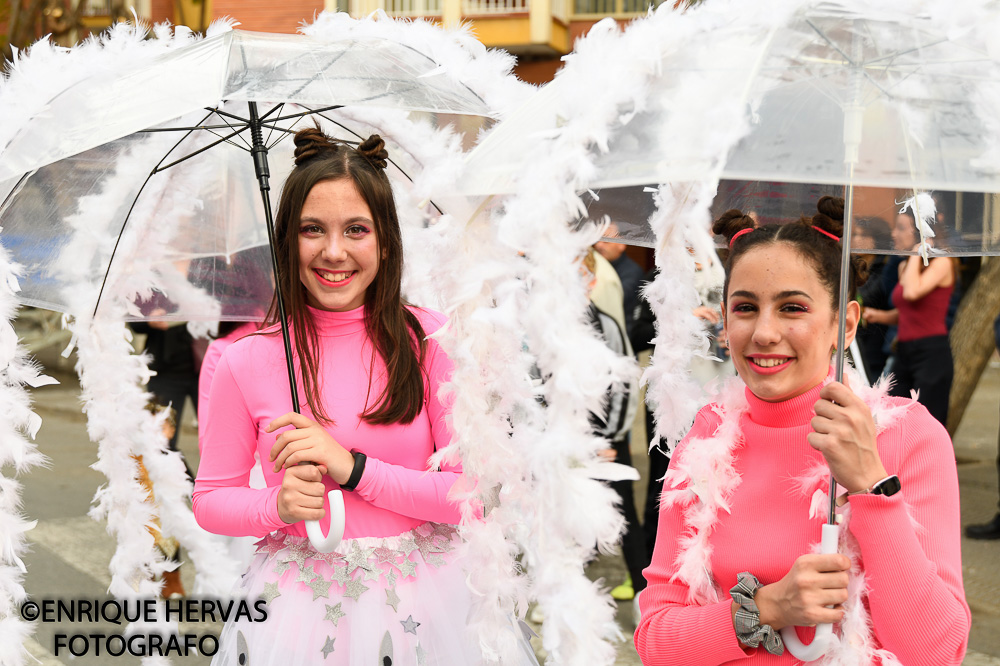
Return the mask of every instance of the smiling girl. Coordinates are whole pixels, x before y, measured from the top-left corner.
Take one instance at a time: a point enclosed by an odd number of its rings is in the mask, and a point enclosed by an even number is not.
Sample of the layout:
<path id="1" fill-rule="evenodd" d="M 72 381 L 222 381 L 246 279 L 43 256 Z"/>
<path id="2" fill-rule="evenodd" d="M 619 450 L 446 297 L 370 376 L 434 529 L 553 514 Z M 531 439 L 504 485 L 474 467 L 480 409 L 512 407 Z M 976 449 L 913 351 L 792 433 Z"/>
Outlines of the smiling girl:
<path id="1" fill-rule="evenodd" d="M 960 664 L 964 655 L 971 620 L 962 585 L 959 537 L 958 487 L 951 442 L 942 426 L 916 401 L 886 396 L 883 390 L 831 381 L 831 357 L 836 352 L 843 200 L 823 197 L 817 215 L 794 224 L 757 227 L 752 218 L 732 209 L 713 228 L 731 242 L 723 304 L 725 332 L 739 377 L 721 393 L 718 401 L 702 409 L 687 437 L 679 444 L 666 477 L 653 563 L 645 573 L 649 585 L 640 600 L 642 619 L 634 640 L 644 664 L 800 664 L 785 650 L 778 631 L 791 626 L 809 643 L 815 623 L 839 623 L 845 639 L 820 664 Z M 841 538 L 839 554 L 812 554 L 821 535 L 828 473 L 839 483 Z M 860 313 L 852 294 L 863 279 L 863 267 L 856 259 L 851 265 L 851 300 L 847 306 L 847 344 L 853 339 Z"/>
<path id="2" fill-rule="evenodd" d="M 460 510 L 447 496 L 462 471 L 458 468 L 430 469 L 427 458 L 450 442 L 446 406 L 439 394 L 453 366 L 436 342 L 427 338 L 445 323 L 443 315 L 404 304 L 400 291 L 403 260 L 401 233 L 386 168 L 384 141 L 374 135 L 355 148 L 332 140 L 316 128 L 296 133 L 295 166 L 283 188 L 275 223 L 278 285 L 284 296 L 295 350 L 301 415 L 292 411 L 284 350 L 274 305 L 268 318 L 271 326 L 226 348 L 212 381 L 209 412 L 194 495 L 194 512 L 203 528 L 223 535 L 262 537 L 239 594 L 267 602 L 267 618 L 230 618 L 220 639 L 221 648 L 213 663 L 234 666 L 480 664 L 481 649 L 463 629 L 472 601 L 458 557 Z M 306 537 L 303 520 L 318 520 L 328 530 L 327 491 L 343 488 L 346 519 L 343 542 L 329 555 L 315 551 Z M 255 452 L 263 463 L 266 489 L 247 487 Z M 528 650 L 523 663 L 535 661 Z"/>

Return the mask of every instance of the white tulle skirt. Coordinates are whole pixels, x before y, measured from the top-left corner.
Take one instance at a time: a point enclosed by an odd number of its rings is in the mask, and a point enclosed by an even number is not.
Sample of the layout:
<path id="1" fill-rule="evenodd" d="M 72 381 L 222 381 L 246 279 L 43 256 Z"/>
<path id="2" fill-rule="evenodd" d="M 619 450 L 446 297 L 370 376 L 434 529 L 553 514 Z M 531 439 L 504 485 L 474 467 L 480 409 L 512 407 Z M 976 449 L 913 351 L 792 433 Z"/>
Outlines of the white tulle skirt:
<path id="1" fill-rule="evenodd" d="M 396 537 L 345 539 L 332 554 L 320 554 L 312 548 L 307 539 L 274 533 L 258 543 L 256 554 L 240 584 L 237 596 L 267 601 L 265 620 L 260 607 L 226 624 L 212 666 L 294 666 L 316 664 L 327 666 L 475 666 L 483 662 L 480 648 L 466 629 L 471 597 L 462 568 L 456 558 L 459 537 L 453 526 L 427 523 Z M 537 663 L 525 636 L 519 666 Z M 510 631 L 521 633 L 518 624 L 512 619 Z"/>

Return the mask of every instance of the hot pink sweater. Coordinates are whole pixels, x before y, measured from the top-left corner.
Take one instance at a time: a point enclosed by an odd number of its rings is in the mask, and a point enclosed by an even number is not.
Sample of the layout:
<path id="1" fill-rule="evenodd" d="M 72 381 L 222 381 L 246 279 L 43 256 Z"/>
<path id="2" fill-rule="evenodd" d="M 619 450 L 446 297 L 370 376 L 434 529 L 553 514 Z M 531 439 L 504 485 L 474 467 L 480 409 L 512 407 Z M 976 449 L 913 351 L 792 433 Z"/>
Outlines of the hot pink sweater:
<path id="1" fill-rule="evenodd" d="M 642 619 L 634 640 L 644 665 L 801 664 L 790 653 L 774 657 L 761 648 L 744 653 L 734 633 L 729 593 L 741 571 L 750 571 L 765 585 L 782 579 L 796 559 L 819 541 L 822 519 L 809 519 L 810 497 L 793 486 L 822 457 L 806 441 L 819 388 L 782 403 L 765 403 L 746 390 L 749 410 L 739 421 L 744 440 L 735 450 L 735 468 L 742 478 L 730 502 L 731 513 L 720 511 L 712 536 L 711 575 L 722 592 L 719 603 L 703 606 L 687 604 L 687 585 L 669 580 L 677 568 L 678 537 L 686 531 L 680 506 L 662 509 L 652 563 L 644 573 L 649 585 L 640 597 Z M 890 498 L 866 495 L 850 497 L 850 531 L 857 540 L 867 581 L 869 608 L 876 641 L 907 666 L 961 664 L 971 623 L 962 581 L 958 482 L 953 449 L 945 429 L 920 405 L 913 402 L 906 413 L 876 438 L 883 466 L 901 479 L 902 491 Z M 693 427 L 674 455 L 683 456 L 688 440 L 711 437 L 722 420 L 710 405 L 699 412 Z M 912 401 L 891 397 L 894 405 Z M 908 506 L 919 527 L 915 527 L 907 513 Z"/>
<path id="2" fill-rule="evenodd" d="M 438 388 L 448 379 L 453 365 L 434 340 L 429 340 L 422 365 L 425 375 L 424 409 L 411 424 L 380 426 L 364 423 L 358 416 L 379 397 L 385 382 L 385 365 L 375 357 L 364 328 L 364 308 L 338 313 L 310 309 L 320 335 L 319 386 L 327 415 L 336 422 L 326 430 L 347 450 L 357 449 L 368 456 L 365 471 L 355 491 L 344 493 L 346 516 L 345 538 L 395 536 L 428 521 L 456 524 L 461 520 L 458 506 L 448 500 L 448 493 L 461 469 L 429 470 L 427 460 L 436 448 L 443 448 L 451 441 L 446 421 L 447 406 L 438 398 Z M 285 524 L 277 514 L 277 496 L 284 471 L 275 474 L 268 458 L 278 433 L 263 432 L 269 423 L 292 409 L 282 339 L 277 335 L 249 335 L 224 351 L 212 382 L 209 412 L 202 444 L 202 454 L 193 496 L 193 509 L 198 522 L 208 531 L 231 536 L 263 536 L 274 530 L 305 537 L 304 523 Z M 255 490 L 246 486 L 256 450 L 264 467 L 267 489 Z M 446 318 L 435 312 L 412 308 L 428 336 L 439 328 Z M 327 490 L 339 487 L 327 476 L 323 476 Z M 330 519 L 320 521 L 325 534 Z M 297 384 L 302 395 L 301 373 Z M 303 414 L 314 417 L 306 407 Z"/>

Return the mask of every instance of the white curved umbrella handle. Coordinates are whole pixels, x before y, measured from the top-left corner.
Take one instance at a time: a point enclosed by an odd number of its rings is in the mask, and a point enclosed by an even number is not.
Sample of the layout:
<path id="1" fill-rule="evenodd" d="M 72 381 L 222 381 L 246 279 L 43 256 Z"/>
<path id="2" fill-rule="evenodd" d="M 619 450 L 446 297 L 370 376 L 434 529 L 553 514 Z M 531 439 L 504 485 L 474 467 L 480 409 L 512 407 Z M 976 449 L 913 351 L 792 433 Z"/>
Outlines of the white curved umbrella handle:
<path id="1" fill-rule="evenodd" d="M 811 643 L 805 644 L 799 639 L 794 626 L 785 627 L 780 632 L 784 645 L 793 656 L 804 662 L 811 662 L 822 656 L 838 643 L 839 639 L 833 633 L 833 624 L 821 624 L 816 627 L 815 637 Z M 838 541 L 839 527 L 834 524 L 824 524 L 822 528 L 821 549 L 821 554 L 831 554 L 838 552 Z"/>
<path id="2" fill-rule="evenodd" d="M 328 496 L 330 508 L 330 526 L 328 534 L 324 537 L 319 521 L 306 521 L 306 530 L 311 544 L 319 553 L 330 553 L 341 543 L 345 528 L 345 519 L 346 515 L 342 491 L 338 489 L 329 491 Z"/>

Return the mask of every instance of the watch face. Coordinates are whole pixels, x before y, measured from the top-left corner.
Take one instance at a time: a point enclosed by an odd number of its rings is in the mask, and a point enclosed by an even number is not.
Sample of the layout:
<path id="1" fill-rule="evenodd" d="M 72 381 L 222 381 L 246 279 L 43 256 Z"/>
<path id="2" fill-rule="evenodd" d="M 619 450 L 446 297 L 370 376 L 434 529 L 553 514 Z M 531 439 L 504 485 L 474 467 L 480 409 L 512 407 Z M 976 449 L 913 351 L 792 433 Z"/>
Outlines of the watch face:
<path id="1" fill-rule="evenodd" d="M 872 491 L 873 494 L 887 496 L 892 496 L 901 490 L 901 484 L 898 476 L 892 475 L 875 486 Z"/>

